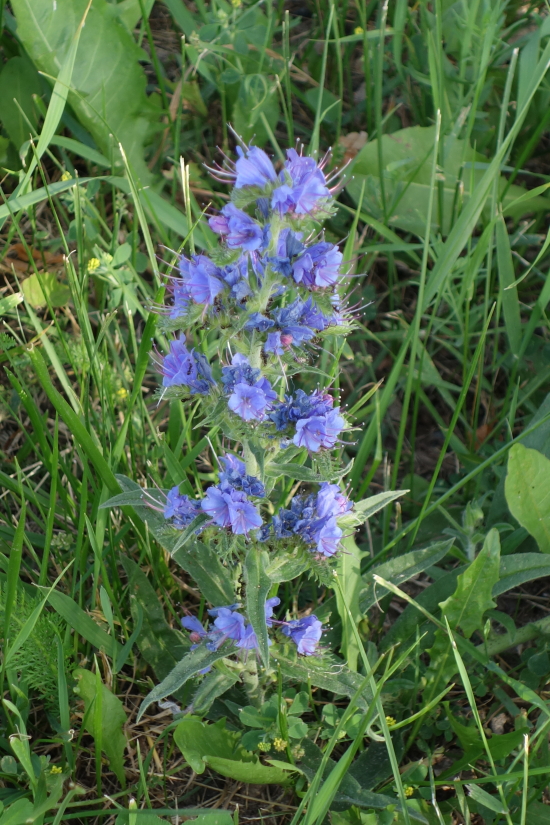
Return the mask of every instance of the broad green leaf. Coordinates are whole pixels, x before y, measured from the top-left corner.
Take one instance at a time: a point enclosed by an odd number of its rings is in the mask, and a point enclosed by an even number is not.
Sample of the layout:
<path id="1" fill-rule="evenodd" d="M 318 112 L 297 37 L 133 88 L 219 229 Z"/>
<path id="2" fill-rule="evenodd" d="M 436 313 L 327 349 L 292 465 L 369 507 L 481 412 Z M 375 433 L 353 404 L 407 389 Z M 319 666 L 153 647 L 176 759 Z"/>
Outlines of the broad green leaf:
<path id="1" fill-rule="evenodd" d="M 132 600 L 131 607 L 132 615 L 137 619 L 137 611 L 136 604 L 140 606 L 143 612 L 143 619 L 141 631 L 137 639 L 137 645 L 145 661 L 153 668 L 157 679 L 162 680 L 171 672 L 189 650 L 189 644 L 184 635 L 171 628 L 166 622 L 163 610 L 156 593 L 145 574 L 137 564 L 130 558 L 126 556 L 121 556 L 121 562 L 128 577 L 129 588 Z"/>
<path id="2" fill-rule="evenodd" d="M 4 809 L 0 816 L 0 825 L 20 825 L 30 820 L 32 823 L 33 805 L 28 799 L 19 799 Z"/>
<path id="3" fill-rule="evenodd" d="M 382 136 L 382 145 L 384 186 L 389 224 L 421 236 L 425 234 L 431 179 L 435 132 L 435 126 L 413 126 Z M 463 203 L 467 202 L 475 194 L 486 170 L 487 159 L 461 140 L 450 136 L 443 139 L 443 167 L 440 173 L 442 184 L 433 214 L 433 231 L 441 228 L 444 235 L 448 235 L 453 226 L 453 206 L 460 177 L 464 188 Z M 380 180 L 378 140 L 368 142 L 356 157 L 353 166 L 353 176 L 346 188 L 357 203 L 364 184 L 363 209 L 379 220 L 384 220 Z M 523 187 L 512 185 L 507 190 L 503 207 L 510 206 L 510 214 L 517 218 L 528 212 L 548 210 L 549 201 L 542 197 L 532 197 L 512 206 L 513 202 L 527 193 Z M 501 191 L 507 186 L 506 178 L 499 176 L 499 187 Z M 438 214 L 441 205 L 443 214 Z"/>
<path id="4" fill-rule="evenodd" d="M 362 577 L 362 586 L 359 596 L 359 604 L 362 614 L 366 613 L 376 602 L 377 595 L 375 589 L 373 575 L 378 575 L 397 586 L 424 571 L 428 568 L 436 564 L 447 555 L 453 544 L 453 539 L 441 542 L 420 550 L 414 550 L 397 557 L 375 567 Z"/>
<path id="5" fill-rule="evenodd" d="M 234 685 L 239 679 L 239 675 L 231 671 L 226 666 L 225 670 L 212 669 L 214 670 L 205 676 L 193 696 L 191 704 L 191 712 L 201 715 L 205 715 L 207 713 L 215 699 L 222 695 Z"/>
<path id="6" fill-rule="evenodd" d="M 493 589 L 493 596 L 497 596 L 514 588 L 528 581 L 550 576 L 550 560 L 543 555 L 534 553 L 522 553 L 505 556 L 501 558 L 499 579 Z"/>
<path id="7" fill-rule="evenodd" d="M 500 541 L 498 532 L 494 527 L 487 535 L 482 549 L 477 557 L 458 578 L 457 587 L 454 594 L 440 604 L 442 612 L 448 620 L 452 630 L 461 629 L 466 637 L 470 638 L 472 634 L 483 626 L 483 618 L 486 611 L 496 606 L 492 598 L 492 592 L 499 576 L 500 550 Z"/>
<path id="8" fill-rule="evenodd" d="M 550 460 L 536 450 L 527 448 L 521 444 L 516 444 L 510 449 L 505 487 L 506 500 L 511 513 L 524 528 L 535 538 L 542 553 L 550 553 Z"/>
<path id="9" fill-rule="evenodd" d="M 145 93 L 146 83 L 145 72 L 139 64 L 142 54 L 128 30 L 112 14 L 112 7 L 104 0 L 94 0 L 82 31 L 70 84 L 69 101 L 80 122 L 89 131 L 102 153 L 107 156 L 118 155 L 117 144 L 121 143 L 132 167 L 144 183 L 151 178 L 145 162 L 143 148 L 152 110 Z M 56 4 L 48 0 L 15 0 L 11 5 L 17 21 L 17 32 L 19 38 L 36 67 L 50 77 L 57 77 L 88 4 L 87 0 L 57 0 Z"/>
<path id="10" fill-rule="evenodd" d="M 123 727 L 127 720 L 126 714 L 121 700 L 110 691 L 105 685 L 101 682 L 101 731 L 97 729 L 96 715 L 92 706 L 97 701 L 96 675 L 82 668 L 78 668 L 73 672 L 78 684 L 74 691 L 84 700 L 86 715 L 85 726 L 89 733 L 96 739 L 100 738 L 102 749 L 108 758 L 112 769 L 121 783 L 125 785 L 125 777 L 123 759 L 124 751 L 126 747 L 126 738 L 123 732 Z"/>
<path id="11" fill-rule="evenodd" d="M 263 765 L 256 756 L 246 751 L 240 743 L 242 735 L 238 732 L 227 731 L 224 718 L 213 724 L 204 723 L 196 717 L 188 716 L 180 722 L 174 731 L 174 739 L 185 759 L 196 773 L 203 773 L 207 766 L 228 777 L 252 784 L 283 784 L 288 778 L 288 772 L 280 768 Z M 290 764 L 288 770 L 293 770 Z"/>
<path id="12" fill-rule="evenodd" d="M 266 571 L 269 560 L 269 555 L 253 545 L 248 552 L 245 561 L 244 570 L 246 586 L 246 604 L 248 617 L 257 637 L 259 651 L 265 666 L 269 667 L 269 645 L 265 614 L 265 604 L 272 582 Z"/>
<path id="13" fill-rule="evenodd" d="M 141 704 L 137 720 L 141 719 L 147 708 L 153 703 L 163 699 L 167 696 L 175 694 L 187 681 L 201 671 L 209 667 L 218 660 L 230 655 L 236 650 L 233 642 L 226 642 L 214 652 L 209 650 L 203 644 L 185 656 L 168 675 L 145 698 Z"/>
<path id="14" fill-rule="evenodd" d="M 53 273 L 46 272 L 41 274 L 40 279 L 34 273 L 20 283 L 25 298 L 34 308 L 45 306 L 48 300 L 53 307 L 58 307 L 65 306 L 71 298 L 71 292 L 69 287 L 59 282 L 56 275 Z"/>
<path id="15" fill-rule="evenodd" d="M 31 97 L 35 94 L 40 96 L 42 92 L 40 78 L 31 61 L 25 56 L 17 56 L 9 59 L 0 73 L 0 119 L 13 144 L 18 152 L 24 142 L 29 140 L 32 131 L 36 129 L 37 124 L 36 111 Z"/>
<path id="16" fill-rule="evenodd" d="M 296 556 L 283 551 L 270 556 L 266 571 L 271 581 L 277 583 L 294 579 L 306 570 L 309 565 L 309 559 L 305 552 L 298 553 L 295 549 Z"/>
<path id="17" fill-rule="evenodd" d="M 393 501 L 409 492 L 409 490 L 397 490 L 395 491 L 386 491 L 355 503 L 352 511 L 338 519 L 339 524 L 353 526 L 363 524 L 367 519 L 371 517 Z"/>

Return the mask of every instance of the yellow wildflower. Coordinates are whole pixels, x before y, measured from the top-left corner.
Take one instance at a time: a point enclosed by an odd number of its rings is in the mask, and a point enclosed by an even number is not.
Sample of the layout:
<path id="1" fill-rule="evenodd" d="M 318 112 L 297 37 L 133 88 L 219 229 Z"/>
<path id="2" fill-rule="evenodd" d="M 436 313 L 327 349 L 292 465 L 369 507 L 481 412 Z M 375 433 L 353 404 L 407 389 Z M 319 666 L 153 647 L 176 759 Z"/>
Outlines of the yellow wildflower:
<path id="1" fill-rule="evenodd" d="M 100 263 L 99 259 L 94 257 L 89 260 L 87 268 L 88 272 L 93 272 L 99 268 L 100 264 Z"/>
<path id="2" fill-rule="evenodd" d="M 268 742 L 260 742 L 258 745 L 258 749 L 263 752 L 268 752 L 271 748 L 271 744 Z"/>
<path id="3" fill-rule="evenodd" d="M 354 34 L 357 35 L 361 35 L 365 32 L 364 31 L 363 27 L 359 26 L 357 26 L 354 30 Z"/>
<path id="4" fill-rule="evenodd" d="M 117 396 L 120 400 L 124 400 L 127 396 L 128 394 L 127 390 L 123 387 L 122 387 L 115 392 Z"/>
<path id="5" fill-rule="evenodd" d="M 242 3 L 241 0 L 231 0 L 231 5 L 235 8 L 237 9 L 241 7 Z"/>
<path id="6" fill-rule="evenodd" d="M 65 171 L 61 176 L 61 181 L 66 182 L 64 181 L 68 181 L 72 179 L 72 176 L 70 172 L 69 171 Z"/>
<path id="7" fill-rule="evenodd" d="M 280 751 L 281 751 L 285 750 L 288 744 L 288 742 L 280 737 L 276 737 L 273 743 L 275 750 Z"/>
<path id="8" fill-rule="evenodd" d="M 414 792 L 414 788 L 410 786 L 407 786 L 404 790 L 405 795 L 406 797 L 410 797 L 412 796 Z"/>
<path id="9" fill-rule="evenodd" d="M 54 765 L 52 767 L 51 765 L 50 773 L 53 774 L 60 774 L 64 771 L 63 770 L 60 766 Z"/>
<path id="10" fill-rule="evenodd" d="M 394 717 L 390 716 L 386 716 L 385 719 L 388 726 L 392 726 L 396 724 L 396 720 Z"/>

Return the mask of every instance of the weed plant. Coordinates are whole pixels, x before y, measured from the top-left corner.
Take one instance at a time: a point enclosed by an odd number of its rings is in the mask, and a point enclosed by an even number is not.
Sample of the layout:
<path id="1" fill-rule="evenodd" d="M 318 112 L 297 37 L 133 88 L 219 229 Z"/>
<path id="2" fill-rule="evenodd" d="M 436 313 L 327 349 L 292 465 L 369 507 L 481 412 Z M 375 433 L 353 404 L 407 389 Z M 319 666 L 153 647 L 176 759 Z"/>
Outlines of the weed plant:
<path id="1" fill-rule="evenodd" d="M 13 0 L 1 4 L 0 140 L 2 242 L 0 308 L 0 598 L 0 823 L 156 823 L 183 817 L 229 825 L 230 820 L 367 825 L 408 822 L 537 825 L 548 821 L 550 653 L 548 649 L 550 418 L 548 347 L 548 156 L 550 29 L 545 5 L 498 0 L 268 3 L 92 0 Z M 325 241 L 339 244 L 350 276 L 345 296 L 355 319 L 347 339 L 334 329 L 311 349 L 307 367 L 329 377 L 352 429 L 339 447 L 342 492 L 354 501 L 408 491 L 371 516 L 355 535 L 357 552 L 344 547 L 336 556 L 339 587 L 305 569 L 263 595 L 281 599 L 276 614 L 283 622 L 314 616 L 323 624 L 322 656 L 273 657 L 259 703 L 228 657 L 217 659 L 210 674 L 165 684 L 193 654 L 180 620 L 193 614 L 205 626 L 208 610 L 226 603 L 203 588 L 202 556 L 170 544 L 136 489 L 172 489 L 197 500 L 220 481 L 215 460 L 237 441 L 218 411 L 205 423 L 197 395 L 159 399 L 155 353 L 168 353 L 173 334 L 156 314 L 181 255 L 216 254 L 217 240 L 206 219 L 228 204 L 229 188 L 205 171 L 236 150 L 230 124 L 246 143 L 262 147 L 280 165 L 298 138 L 313 158 L 333 147 L 327 174 L 347 164 L 335 208 L 325 222 Z M 318 490 L 311 480 L 320 467 L 303 455 L 301 477 L 279 475 L 266 519 L 292 498 Z M 224 580 L 213 575 L 212 555 L 233 583 L 241 583 L 243 557 L 213 551 L 215 536 L 208 541 L 211 588 L 224 591 Z M 200 352 L 216 351 L 218 337 L 198 320 L 186 343 Z M 302 362 L 287 360 L 309 392 L 314 386 Z M 120 510 L 104 506 L 125 492 Z"/>

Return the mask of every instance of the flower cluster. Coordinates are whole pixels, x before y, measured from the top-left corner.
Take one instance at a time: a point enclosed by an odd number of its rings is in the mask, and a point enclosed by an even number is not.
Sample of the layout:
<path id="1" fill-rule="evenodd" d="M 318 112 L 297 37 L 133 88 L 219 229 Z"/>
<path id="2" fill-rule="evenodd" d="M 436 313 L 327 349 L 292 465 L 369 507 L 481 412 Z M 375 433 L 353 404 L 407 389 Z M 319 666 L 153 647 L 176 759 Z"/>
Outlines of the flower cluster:
<path id="1" fill-rule="evenodd" d="M 186 616 L 181 619 L 182 626 L 189 631 L 193 650 L 203 642 L 208 650 L 215 651 L 227 640 L 234 641 L 236 647 L 248 650 L 258 649 L 258 640 L 252 626 L 238 610 L 241 604 L 234 604 L 229 606 L 210 609 L 208 613 L 215 620 L 207 630 L 196 617 Z M 279 626 L 283 634 L 291 639 L 296 645 L 298 653 L 306 656 L 315 655 L 322 633 L 322 623 L 313 615 L 301 619 L 284 622 L 273 619 L 273 609 L 281 603 L 279 597 L 273 597 L 265 601 L 265 618 L 267 627 Z"/>
<path id="2" fill-rule="evenodd" d="M 194 349 L 189 351 L 185 344 L 185 337 L 182 335 L 170 343 L 170 352 L 162 360 L 163 387 L 186 386 L 191 394 L 206 395 L 215 384 L 210 367 L 206 358 Z"/>
<path id="3" fill-rule="evenodd" d="M 177 485 L 168 492 L 163 514 L 166 519 L 172 519 L 172 525 L 177 528 L 183 528 L 192 522 L 202 511 L 212 518 L 205 526 L 213 524 L 223 528 L 230 528 L 234 535 L 245 535 L 262 526 L 262 519 L 257 509 L 249 500 L 248 496 L 265 497 L 265 489 L 262 483 L 255 477 L 247 475 L 245 463 L 230 454 L 220 458 L 225 470 L 219 474 L 219 484 L 209 487 L 203 499 L 199 500 L 190 499 L 187 495 L 180 495 Z"/>
<path id="4" fill-rule="evenodd" d="M 336 484 L 321 483 L 319 493 L 307 496 L 294 496 L 289 509 L 281 509 L 268 525 L 263 526 L 260 536 L 265 540 L 272 534 L 278 539 L 286 539 L 298 536 L 313 550 L 323 556 L 331 557 L 338 551 L 343 532 L 337 522 L 338 517 L 350 511 L 352 504 Z"/>

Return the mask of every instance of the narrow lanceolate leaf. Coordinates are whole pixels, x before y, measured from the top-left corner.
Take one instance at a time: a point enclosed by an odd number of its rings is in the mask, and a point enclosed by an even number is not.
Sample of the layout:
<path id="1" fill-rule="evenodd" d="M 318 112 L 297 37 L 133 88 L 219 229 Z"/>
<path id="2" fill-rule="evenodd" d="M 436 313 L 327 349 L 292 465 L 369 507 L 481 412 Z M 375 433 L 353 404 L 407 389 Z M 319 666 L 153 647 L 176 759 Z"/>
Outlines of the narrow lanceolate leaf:
<path id="1" fill-rule="evenodd" d="M 298 481 L 317 483 L 321 483 L 325 481 L 335 481 L 344 476 L 351 468 L 349 465 L 345 468 L 339 469 L 326 475 L 294 462 L 286 463 L 272 462 L 265 466 L 265 476 L 273 478 L 278 478 L 285 476 Z"/>
<path id="2" fill-rule="evenodd" d="M 362 524 L 390 503 L 406 494 L 410 490 L 397 490 L 393 491 L 386 491 L 355 503 L 353 509 L 350 513 L 339 519 L 339 523 L 343 526 L 349 524 L 350 526 Z"/>
<path id="3" fill-rule="evenodd" d="M 141 705 L 137 720 L 141 719 L 147 708 L 153 703 L 173 694 L 191 678 L 201 671 L 209 667 L 216 661 L 229 655 L 236 650 L 233 642 L 227 641 L 216 651 L 209 651 L 205 645 L 201 645 L 181 660 L 165 679 L 146 696 Z"/>
<path id="4" fill-rule="evenodd" d="M 246 557 L 244 571 L 245 569 L 247 615 L 256 634 L 260 654 L 266 667 L 269 665 L 269 648 L 265 612 L 265 604 L 272 582 L 266 571 L 269 559 L 268 554 L 255 548 L 251 547 Z"/>
<path id="5" fill-rule="evenodd" d="M 500 543 L 499 534 L 496 529 L 492 529 L 487 535 L 482 549 L 477 557 L 458 578 L 456 591 L 452 596 L 440 604 L 441 609 L 453 631 L 460 627 L 467 639 L 482 626 L 485 612 L 496 605 L 492 598 L 492 592 L 499 576 L 500 554 Z"/>
<path id="6" fill-rule="evenodd" d="M 310 681 L 312 685 L 335 694 L 353 698 L 365 680 L 360 675 L 349 670 L 341 659 L 334 657 L 319 659 L 313 657 L 299 658 L 294 655 L 288 655 L 283 647 L 274 647 L 271 652 L 272 657 L 278 662 L 284 675 L 296 682 L 306 683 Z M 356 700 L 359 708 L 366 711 L 373 697 L 370 688 L 366 688 Z"/>
<path id="7" fill-rule="evenodd" d="M 524 528 L 535 538 L 542 553 L 550 553 L 550 460 L 537 450 L 527 448 L 520 444 L 516 444 L 510 449 L 505 487 L 506 500 L 511 513 Z"/>
<path id="8" fill-rule="evenodd" d="M 521 553 L 505 556 L 501 559 L 499 580 L 495 585 L 493 589 L 493 596 L 498 596 L 526 582 L 545 577 L 550 576 L 550 558 L 548 559 L 539 553 L 532 552 L 530 553 Z"/>
<path id="9" fill-rule="evenodd" d="M 454 539 L 436 543 L 426 548 L 412 551 L 397 557 L 375 567 L 362 577 L 362 586 L 359 596 L 359 605 L 362 613 L 366 613 L 376 602 L 377 596 L 373 576 L 377 575 L 397 586 L 421 573 L 428 568 L 436 564 L 447 555 L 453 544 Z"/>

